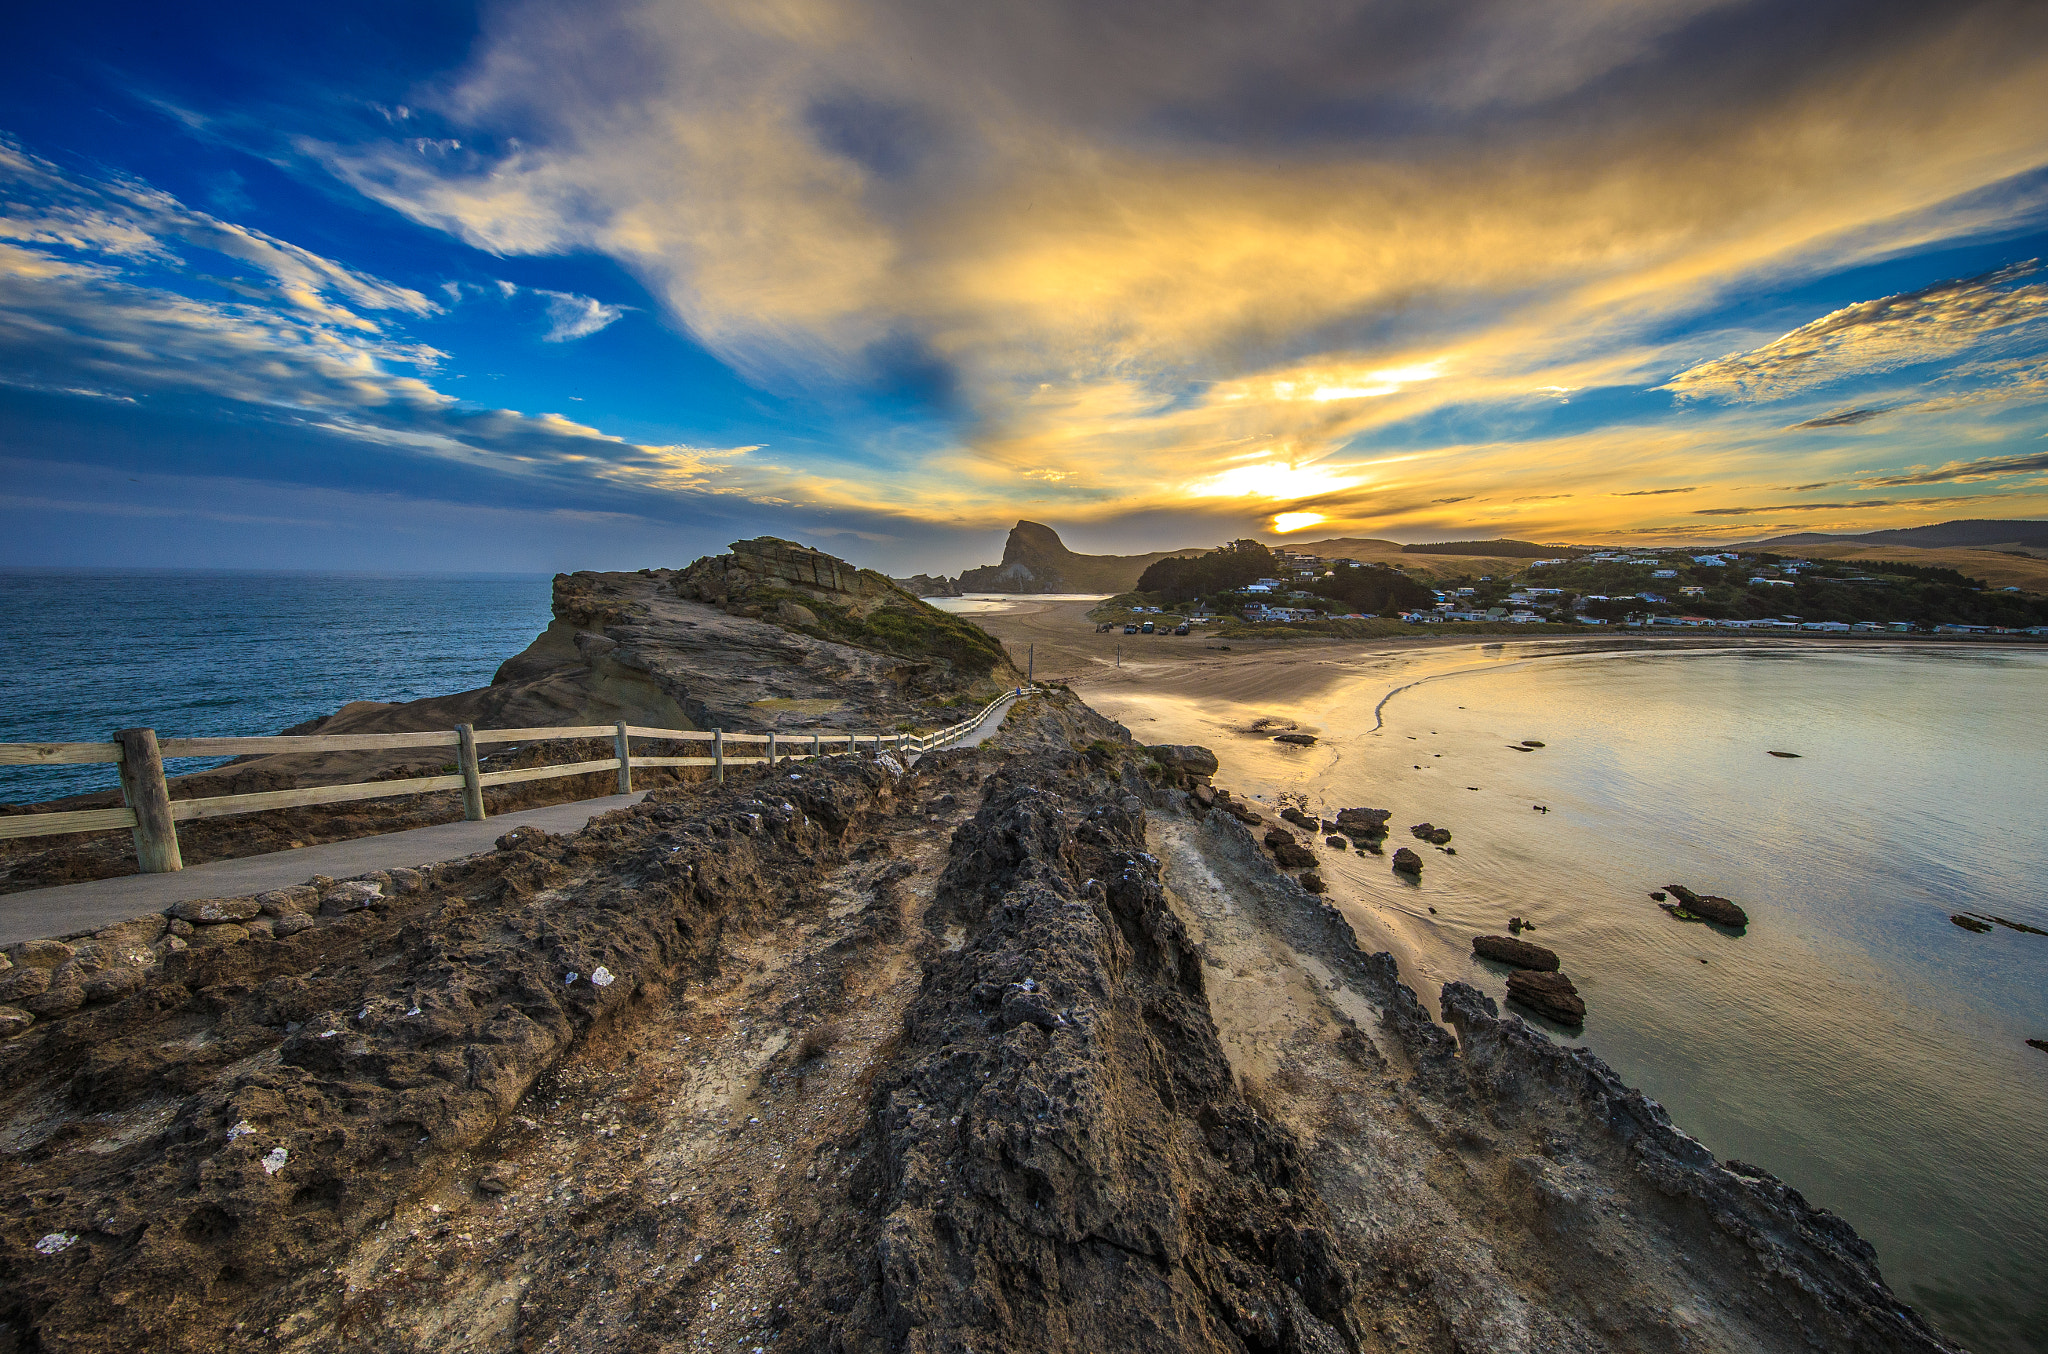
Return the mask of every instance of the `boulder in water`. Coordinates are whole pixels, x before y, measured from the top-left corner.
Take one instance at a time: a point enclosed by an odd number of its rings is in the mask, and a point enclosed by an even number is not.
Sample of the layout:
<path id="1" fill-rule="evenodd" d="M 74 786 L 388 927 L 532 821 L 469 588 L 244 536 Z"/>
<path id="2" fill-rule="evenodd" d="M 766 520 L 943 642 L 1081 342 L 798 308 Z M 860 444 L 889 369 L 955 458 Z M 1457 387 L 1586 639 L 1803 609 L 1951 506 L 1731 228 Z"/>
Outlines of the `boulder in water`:
<path id="1" fill-rule="evenodd" d="M 1422 860 L 1411 848 L 1401 847 L 1393 855 L 1393 870 L 1419 877 L 1422 867 Z"/>
<path id="2" fill-rule="evenodd" d="M 1478 956 L 1526 970 L 1557 971 L 1560 967 L 1560 957 L 1553 951 L 1538 945 L 1504 936 L 1474 936 L 1472 942 L 1473 951 Z"/>
<path id="3" fill-rule="evenodd" d="M 1950 917 L 1951 922 L 1957 926 L 1975 933 L 1987 933 L 1993 929 L 1989 923 L 1967 914 L 1955 914 Z"/>
<path id="4" fill-rule="evenodd" d="M 1698 895 L 1683 885 L 1669 884 L 1665 887 L 1677 901 L 1677 905 L 1665 904 L 1665 910 L 1682 920 L 1704 920 L 1731 927 L 1745 927 L 1748 923 L 1747 913 L 1728 899 L 1712 895 Z"/>
<path id="5" fill-rule="evenodd" d="M 1577 1027 L 1583 1025 L 1586 1007 L 1568 977 L 1560 972 L 1545 972 L 1519 970 L 1509 975 L 1507 982 L 1507 998 L 1561 1024 Z"/>
<path id="6" fill-rule="evenodd" d="M 1411 826 L 1410 831 L 1415 838 L 1441 846 L 1452 840 L 1452 833 L 1447 829 L 1437 827 L 1427 822 Z"/>

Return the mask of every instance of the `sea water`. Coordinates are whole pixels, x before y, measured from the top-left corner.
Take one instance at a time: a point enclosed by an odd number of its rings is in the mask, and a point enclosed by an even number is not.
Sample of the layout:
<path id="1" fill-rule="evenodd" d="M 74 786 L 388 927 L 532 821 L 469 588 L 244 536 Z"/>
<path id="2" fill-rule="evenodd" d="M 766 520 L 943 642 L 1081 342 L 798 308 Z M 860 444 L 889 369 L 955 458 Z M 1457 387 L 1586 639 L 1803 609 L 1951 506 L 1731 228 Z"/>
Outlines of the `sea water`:
<path id="1" fill-rule="evenodd" d="M 550 577 L 155 571 L 38 570 L 0 574 L 0 742 L 105 741 L 117 728 L 152 727 L 162 736 L 266 736 L 358 700 L 399 701 L 448 694 L 488 684 L 500 663 L 530 643 L 550 620 Z M 0 768 L 0 801 L 32 802 L 116 785 L 111 765 Z M 169 764 L 174 775 L 216 764 L 218 760 L 180 759 Z"/>
<path id="2" fill-rule="evenodd" d="M 2048 937 L 1998 927 L 1979 935 L 1949 921 L 1964 910 L 2048 928 L 2048 651 L 1827 647 L 1768 651 L 1547 655 L 1539 644 L 1501 644 L 1360 660 L 1312 699 L 1267 706 L 1106 693 L 1095 702 L 1148 742 L 1198 742 L 1220 752 L 1223 783 L 1272 803 L 1289 793 L 1330 815 L 1344 805 L 1392 808 L 1392 838 L 1425 857 L 1419 886 L 1392 874 L 1387 858 L 1324 850 L 1326 879 L 1365 939 L 1406 938 L 1408 978 L 1427 994 L 1460 978 L 1503 1000 L 1507 970 L 1469 955 L 1473 934 L 1505 934 L 1511 914 L 1536 923 L 1525 938 L 1556 949 L 1589 1008 L 1583 1033 L 1546 1025 L 1553 1037 L 1589 1046 L 1720 1156 L 1760 1165 L 1847 1219 L 1877 1248 L 1887 1280 L 1947 1335 L 1980 1354 L 2048 1350 L 2048 1056 L 2024 1041 L 2048 1036 Z M 1736 900 L 1752 919 L 1741 936 L 1669 918 L 1647 895 L 1671 882 Z M 1273 743 L 1257 719 L 1292 719 L 1321 741 L 1306 749 Z M 1411 839 L 1406 827 L 1426 821 L 1452 830 L 1455 856 Z"/>

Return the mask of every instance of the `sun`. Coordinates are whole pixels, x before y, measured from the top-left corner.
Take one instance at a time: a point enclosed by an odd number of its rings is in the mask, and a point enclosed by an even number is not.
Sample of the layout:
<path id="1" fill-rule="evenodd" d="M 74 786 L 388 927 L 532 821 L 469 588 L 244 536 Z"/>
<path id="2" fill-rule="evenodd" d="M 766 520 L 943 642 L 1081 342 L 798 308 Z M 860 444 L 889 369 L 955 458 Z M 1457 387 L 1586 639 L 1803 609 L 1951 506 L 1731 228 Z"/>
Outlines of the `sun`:
<path id="1" fill-rule="evenodd" d="M 1272 519 L 1272 527 L 1275 532 L 1281 534 L 1289 533 L 1327 521 L 1326 515 L 1320 513 L 1295 511 L 1276 514 Z"/>

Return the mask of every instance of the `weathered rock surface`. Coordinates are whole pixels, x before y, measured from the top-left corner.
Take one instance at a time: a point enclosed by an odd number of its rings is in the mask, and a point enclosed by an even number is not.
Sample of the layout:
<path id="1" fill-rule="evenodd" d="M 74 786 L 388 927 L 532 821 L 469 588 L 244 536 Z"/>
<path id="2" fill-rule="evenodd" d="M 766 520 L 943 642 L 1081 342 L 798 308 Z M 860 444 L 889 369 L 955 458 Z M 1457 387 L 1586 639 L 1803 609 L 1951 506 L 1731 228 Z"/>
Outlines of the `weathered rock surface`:
<path id="1" fill-rule="evenodd" d="M 1300 844 L 1292 834 L 1281 828 L 1275 827 L 1268 829 L 1263 840 L 1279 866 L 1284 869 L 1295 869 L 1316 865 L 1316 857 L 1312 850 Z"/>
<path id="2" fill-rule="evenodd" d="M 1318 736 L 1299 732 L 1274 735 L 1271 741 L 1284 744 L 1299 746 L 1313 746 L 1318 742 Z"/>
<path id="3" fill-rule="evenodd" d="M 1561 966 L 1558 955 L 1548 948 L 1509 937 L 1497 936 L 1474 936 L 1472 942 L 1473 952 L 1481 957 L 1528 970 L 1555 971 Z"/>
<path id="4" fill-rule="evenodd" d="M 1503 1350 L 1944 1351 L 1846 1225 L 1755 1168 L 1720 1164 L 1584 1050 L 1560 1048 L 1461 983 L 1443 991 L 1449 1033 L 1425 1013 L 1387 955 L 1364 955 L 1343 916 L 1284 877 L 1230 814 L 1179 817 L 1138 754 L 1091 756 L 1116 729 L 1076 704 L 1033 700 L 994 746 L 928 757 L 910 774 L 851 757 L 786 778 L 741 772 L 723 789 L 666 790 L 571 837 L 510 833 L 498 853 L 438 868 L 375 907 L 319 920 L 293 909 L 190 931 L 304 920 L 300 935 L 180 951 L 164 917 L 43 954 L 53 975 L 129 944 L 157 960 L 144 983 L 121 997 L 30 1024 L 0 1047 L 0 1112 L 12 1133 L 0 1164 L 0 1348 L 187 1354 L 772 1348 L 849 1354 L 1133 1350 L 1205 1354 Z"/>
<path id="5" fill-rule="evenodd" d="M 1507 997 L 1559 1023 L 1575 1026 L 1583 1024 L 1586 1008 L 1575 987 L 1567 976 L 1559 972 L 1548 972 L 1519 969 L 1507 977 Z"/>
<path id="6" fill-rule="evenodd" d="M 1430 823 L 1426 822 L 1411 826 L 1410 831 L 1415 838 L 1436 845 L 1443 845 L 1452 840 L 1452 834 L 1448 829 L 1437 827 Z"/>
<path id="7" fill-rule="evenodd" d="M 1993 928 L 1991 924 L 1968 914 L 1954 914 L 1949 918 L 1953 924 L 1964 929 L 1977 933 L 1989 933 Z"/>
<path id="8" fill-rule="evenodd" d="M 1338 829 L 1352 836 L 1384 836 L 1387 832 L 1387 824 L 1393 814 L 1391 810 L 1361 807 L 1340 809 L 1335 819 Z"/>
<path id="9" fill-rule="evenodd" d="M 1419 876 L 1422 869 L 1422 860 L 1411 848 L 1401 847 L 1396 850 L 1392 858 L 1392 868 L 1398 872 Z"/>
<path id="10" fill-rule="evenodd" d="M 1711 895 L 1699 895 L 1683 885 L 1669 884 L 1665 887 L 1677 903 L 1664 905 L 1664 910 L 1685 920 L 1697 919 L 1735 928 L 1745 927 L 1748 923 L 1747 915 L 1741 908 L 1725 898 Z"/>
<path id="11" fill-rule="evenodd" d="M 1212 750 L 1198 745 L 1161 744 L 1148 746 L 1145 750 L 1170 777 L 1190 779 L 1196 777 L 1209 777 L 1215 775 L 1219 768 L 1218 758 Z"/>

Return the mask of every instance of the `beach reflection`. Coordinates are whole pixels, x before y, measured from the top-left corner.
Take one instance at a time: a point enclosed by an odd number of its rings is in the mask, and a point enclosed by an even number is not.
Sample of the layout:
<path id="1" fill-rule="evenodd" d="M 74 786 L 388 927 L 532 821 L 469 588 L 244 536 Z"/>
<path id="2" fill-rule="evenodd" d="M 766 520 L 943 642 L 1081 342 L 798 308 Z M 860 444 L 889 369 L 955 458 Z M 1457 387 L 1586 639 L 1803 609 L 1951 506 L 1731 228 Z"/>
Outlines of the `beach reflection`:
<path id="1" fill-rule="evenodd" d="M 1426 1002 L 1454 977 L 1504 997 L 1504 972 L 1470 957 L 1471 935 L 1503 932 L 1510 914 L 1535 921 L 1535 939 L 1559 952 L 1590 1009 L 1583 1040 L 1719 1154 L 1762 1164 L 1849 1218 L 1879 1249 L 1888 1278 L 1954 1338 L 1982 1351 L 2034 1349 L 2048 1318 L 2037 1280 L 2048 1268 L 2048 1187 L 2040 1144 L 2048 1139 L 2048 1058 L 2023 1041 L 2048 1035 L 2048 938 L 2002 929 L 1975 935 L 1948 922 L 1953 911 L 1987 912 L 2048 929 L 2048 851 L 2037 828 L 2048 758 L 2048 655 L 2026 652 L 1847 649 L 1559 655 L 1514 643 L 1357 658 L 1310 694 L 1279 703 L 1226 683 L 1202 697 L 1118 689 L 1089 695 L 1144 742 L 1203 742 L 1220 753 L 1220 782 L 1270 803 L 1289 793 L 1328 815 L 1353 804 L 1394 809 L 1392 846 L 1416 845 L 1426 856 L 1421 885 L 1401 882 L 1381 858 L 1325 851 L 1324 876 L 1368 947 L 1392 949 Z M 1646 895 L 1672 881 L 1735 898 L 1753 919 L 1741 937 L 1671 920 Z M 1455 856 L 1409 841 L 1406 825 L 1426 821 L 1453 829 Z M 1312 748 L 1277 744 L 1256 721 L 1289 721 L 1320 739 Z"/>

